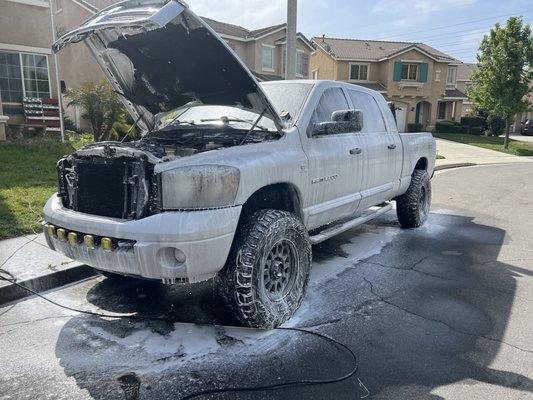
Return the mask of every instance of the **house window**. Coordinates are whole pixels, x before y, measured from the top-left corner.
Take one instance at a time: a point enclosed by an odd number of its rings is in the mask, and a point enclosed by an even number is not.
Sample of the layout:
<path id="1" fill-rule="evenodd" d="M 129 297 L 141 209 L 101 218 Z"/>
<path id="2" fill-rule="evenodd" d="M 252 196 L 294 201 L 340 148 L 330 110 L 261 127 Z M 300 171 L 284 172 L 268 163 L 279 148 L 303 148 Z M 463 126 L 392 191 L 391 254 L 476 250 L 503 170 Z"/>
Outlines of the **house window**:
<path id="1" fill-rule="evenodd" d="M 436 70 L 435 73 L 435 80 L 436 82 L 440 82 L 441 78 L 441 70 Z"/>
<path id="2" fill-rule="evenodd" d="M 457 67 L 448 67 L 447 70 L 447 76 L 446 83 L 449 85 L 454 85 L 456 80 Z"/>
<path id="3" fill-rule="evenodd" d="M 415 81 L 418 79 L 418 75 L 419 65 L 414 63 L 402 63 L 402 68 L 401 79 L 404 80 L 411 80 Z"/>
<path id="4" fill-rule="evenodd" d="M 349 79 L 351 80 L 358 81 L 367 81 L 368 79 L 368 68 L 369 68 L 368 64 L 350 64 L 350 75 Z"/>
<path id="5" fill-rule="evenodd" d="M 318 80 L 319 78 L 319 70 L 317 69 L 312 71 L 312 79 L 314 80 Z"/>
<path id="6" fill-rule="evenodd" d="M 445 102 L 438 102 L 437 111 L 437 119 L 440 120 L 446 119 L 446 108 L 447 103 Z"/>
<path id="7" fill-rule="evenodd" d="M 296 75 L 300 77 L 307 77 L 308 75 L 309 63 L 309 56 L 305 53 L 301 51 L 297 51 L 296 56 Z"/>
<path id="8" fill-rule="evenodd" d="M 21 102 L 23 97 L 50 98 L 50 89 L 48 75 L 48 64 L 46 56 L 33 54 L 22 53 L 0 52 L 0 88 L 3 102 Z"/>
<path id="9" fill-rule="evenodd" d="M 263 45 L 262 50 L 262 68 L 263 70 L 273 72 L 274 70 L 274 47 Z"/>

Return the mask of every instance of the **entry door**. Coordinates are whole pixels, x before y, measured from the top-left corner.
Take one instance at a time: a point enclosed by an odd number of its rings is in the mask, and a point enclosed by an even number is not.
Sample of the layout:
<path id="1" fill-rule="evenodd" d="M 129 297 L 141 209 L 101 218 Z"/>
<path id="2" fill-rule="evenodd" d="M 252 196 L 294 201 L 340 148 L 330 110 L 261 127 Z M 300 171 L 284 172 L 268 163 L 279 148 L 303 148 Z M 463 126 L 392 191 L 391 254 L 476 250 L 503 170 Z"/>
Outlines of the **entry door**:
<path id="1" fill-rule="evenodd" d="M 309 194 L 306 211 L 308 229 L 320 227 L 330 222 L 353 214 L 357 208 L 361 197 L 360 190 L 362 175 L 362 142 L 356 133 L 347 133 L 311 136 L 311 130 L 314 123 L 331 121 L 331 115 L 334 111 L 350 109 L 349 104 L 344 93 L 340 87 L 325 89 L 320 99 L 311 118 L 307 132 L 308 139 L 302 141 L 305 152 L 308 158 L 309 174 Z"/>
<path id="2" fill-rule="evenodd" d="M 395 106 L 396 108 L 396 118 L 398 130 L 400 132 L 405 132 L 406 123 L 407 107 L 405 106 Z"/>
<path id="3" fill-rule="evenodd" d="M 391 195 L 397 190 L 401 173 L 402 155 L 403 150 L 401 141 L 397 132 L 388 130 L 385 121 L 383 114 L 375 98 L 371 95 L 361 91 L 349 90 L 349 96 L 352 103 L 352 107 L 363 111 L 363 127 L 362 132 L 356 135 L 360 138 L 364 154 L 362 158 L 363 166 L 362 186 L 360 210 L 390 199 Z"/>

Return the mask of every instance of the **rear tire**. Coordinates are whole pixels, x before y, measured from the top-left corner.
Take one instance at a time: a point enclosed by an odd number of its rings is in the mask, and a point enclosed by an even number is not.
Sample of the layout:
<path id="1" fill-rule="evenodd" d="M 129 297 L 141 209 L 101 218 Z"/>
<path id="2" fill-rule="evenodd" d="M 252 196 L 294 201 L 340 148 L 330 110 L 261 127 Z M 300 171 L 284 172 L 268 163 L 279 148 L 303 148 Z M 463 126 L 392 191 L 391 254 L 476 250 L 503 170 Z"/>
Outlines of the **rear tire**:
<path id="1" fill-rule="evenodd" d="M 407 228 L 416 228 L 423 225 L 427 219 L 431 203 L 431 183 L 427 171 L 423 170 L 415 170 L 412 175 L 411 182 L 409 187 L 406 193 L 396 199 L 397 209 L 397 217 L 402 227 Z"/>
<path id="2" fill-rule="evenodd" d="M 277 327 L 289 319 L 300 306 L 308 285 L 311 262 L 311 247 L 307 231 L 299 219 L 289 212 L 274 210 L 259 210 L 244 219 L 243 223 L 239 225 L 226 265 L 216 278 L 217 284 L 228 307 L 241 323 L 251 327 L 267 329 Z"/>

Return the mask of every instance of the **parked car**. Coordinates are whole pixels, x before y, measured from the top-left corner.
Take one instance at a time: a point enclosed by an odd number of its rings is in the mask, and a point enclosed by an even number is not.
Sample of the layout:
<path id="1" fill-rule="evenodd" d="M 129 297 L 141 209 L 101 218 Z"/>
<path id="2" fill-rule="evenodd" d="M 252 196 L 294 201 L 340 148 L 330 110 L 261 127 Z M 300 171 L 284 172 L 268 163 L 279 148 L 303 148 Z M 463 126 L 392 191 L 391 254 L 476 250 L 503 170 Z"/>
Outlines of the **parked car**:
<path id="1" fill-rule="evenodd" d="M 148 5 L 130 0 L 102 11 L 79 28 L 63 36 L 54 45 L 55 52 L 72 42 L 85 41 L 144 134 L 141 140 L 129 143 L 106 142 L 89 145 L 58 162 L 59 190 L 45 205 L 46 236 L 49 247 L 104 272 L 160 281 L 165 284 L 190 284 L 214 278 L 230 309 L 244 325 L 266 328 L 278 326 L 289 318 L 300 305 L 308 285 L 313 245 L 392 209 L 391 200 L 395 200 L 399 222 L 405 228 L 417 228 L 427 220 L 431 199 L 431 181 L 437 148 L 431 133 L 399 134 L 392 114 L 382 95 L 374 91 L 342 82 L 297 80 L 259 83 L 220 37 L 180 1 L 152 1 Z"/>
<path id="2" fill-rule="evenodd" d="M 533 125 L 531 120 L 530 119 L 526 119 L 526 120 L 522 122 L 521 127 L 520 134 L 526 136 L 533 135 Z"/>

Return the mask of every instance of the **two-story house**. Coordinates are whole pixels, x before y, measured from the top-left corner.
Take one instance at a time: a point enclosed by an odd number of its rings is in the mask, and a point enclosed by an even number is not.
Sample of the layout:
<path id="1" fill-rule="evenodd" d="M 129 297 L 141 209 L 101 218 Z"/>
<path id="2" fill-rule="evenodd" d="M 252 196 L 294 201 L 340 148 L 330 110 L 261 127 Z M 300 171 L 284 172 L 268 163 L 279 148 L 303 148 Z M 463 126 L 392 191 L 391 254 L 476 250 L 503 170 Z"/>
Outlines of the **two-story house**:
<path id="1" fill-rule="evenodd" d="M 240 26 L 225 23 L 207 18 L 203 18 L 229 45 L 255 75 L 260 80 L 272 80 L 283 79 L 285 72 L 286 44 L 286 23 L 276 25 L 254 30 L 249 30 Z M 296 75 L 299 78 L 309 78 L 309 63 L 310 55 L 314 48 L 311 43 L 302 33 L 297 33 Z"/>
<path id="2" fill-rule="evenodd" d="M 52 41 L 52 33 L 50 19 L 50 10 L 48 0 L 0 0 L 0 140 L 5 140 L 6 123 L 10 125 L 20 125 L 26 122 L 22 102 L 24 98 L 55 98 L 57 94 L 54 59 L 50 48 Z"/>
<path id="3" fill-rule="evenodd" d="M 376 90 L 382 93 L 387 100 L 395 104 L 399 130 L 406 130 L 409 123 L 421 123 L 426 130 L 432 130 L 437 120 L 459 120 L 462 112 L 462 102 L 468 97 L 456 87 L 457 69 L 460 61 L 425 44 L 419 43 L 363 40 L 330 38 L 324 36 L 311 39 L 316 49 L 311 55 L 310 70 L 312 79 L 328 79 L 349 82 Z"/>
<path id="4" fill-rule="evenodd" d="M 471 115 L 474 110 L 472 101 L 468 97 L 467 93 L 467 89 L 472 83 L 470 79 L 472 73 L 476 67 L 476 63 L 460 63 L 457 67 L 456 88 L 461 92 L 467 95 L 467 98 L 463 100 L 463 104 L 461 116 Z"/>

